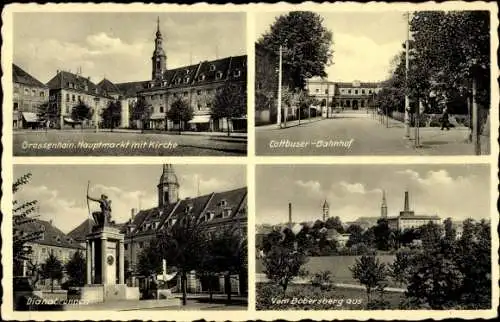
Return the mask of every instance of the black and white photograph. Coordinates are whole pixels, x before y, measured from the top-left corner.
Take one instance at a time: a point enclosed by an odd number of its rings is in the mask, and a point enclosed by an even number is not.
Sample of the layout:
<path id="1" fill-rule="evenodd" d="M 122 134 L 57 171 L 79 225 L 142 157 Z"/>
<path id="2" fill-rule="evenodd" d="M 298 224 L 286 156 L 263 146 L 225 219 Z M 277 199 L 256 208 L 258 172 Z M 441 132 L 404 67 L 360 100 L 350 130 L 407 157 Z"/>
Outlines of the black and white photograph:
<path id="1" fill-rule="evenodd" d="M 312 11 L 268 12 L 257 15 L 255 25 L 255 95 L 256 155 L 332 155 L 336 156 L 381 155 L 488 155 L 490 151 L 490 11 L 401 11 Z"/>
<path id="2" fill-rule="evenodd" d="M 261 165 L 256 167 L 256 310 L 483 310 L 492 308 L 492 267 L 499 268 L 492 259 L 490 166 L 485 164 L 468 165 L 454 164 L 412 165 Z"/>
<path id="3" fill-rule="evenodd" d="M 247 310 L 247 199 L 246 170 L 244 165 L 205 165 L 159 164 L 155 165 L 20 165 L 14 166 L 13 201 L 13 297 L 14 311 L 97 311 L 186 310 Z"/>
<path id="4" fill-rule="evenodd" d="M 12 67 L 13 97 L 12 104 L 13 152 L 15 156 L 119 156 L 140 155 L 163 156 L 231 156 L 246 155 L 247 139 L 247 98 L 246 14 L 241 12 L 159 12 L 17 12 L 13 14 L 13 56 Z"/>

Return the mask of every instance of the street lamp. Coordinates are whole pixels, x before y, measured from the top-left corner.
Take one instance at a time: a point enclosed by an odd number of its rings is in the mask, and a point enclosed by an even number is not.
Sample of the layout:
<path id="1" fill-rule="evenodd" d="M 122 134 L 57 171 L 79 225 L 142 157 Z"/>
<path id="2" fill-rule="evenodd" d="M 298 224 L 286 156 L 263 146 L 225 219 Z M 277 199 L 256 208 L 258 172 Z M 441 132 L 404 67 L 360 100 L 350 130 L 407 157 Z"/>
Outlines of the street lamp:
<path id="1" fill-rule="evenodd" d="M 405 14 L 406 18 L 406 34 L 407 36 L 405 46 L 405 78 L 406 82 L 405 105 L 405 113 L 404 117 L 405 129 L 405 137 L 410 139 L 410 118 L 409 114 L 410 108 L 409 100 L 408 83 L 409 61 L 409 48 L 410 40 L 409 42 L 410 34 L 410 26 L 409 28 L 410 20 L 410 11 Z"/>

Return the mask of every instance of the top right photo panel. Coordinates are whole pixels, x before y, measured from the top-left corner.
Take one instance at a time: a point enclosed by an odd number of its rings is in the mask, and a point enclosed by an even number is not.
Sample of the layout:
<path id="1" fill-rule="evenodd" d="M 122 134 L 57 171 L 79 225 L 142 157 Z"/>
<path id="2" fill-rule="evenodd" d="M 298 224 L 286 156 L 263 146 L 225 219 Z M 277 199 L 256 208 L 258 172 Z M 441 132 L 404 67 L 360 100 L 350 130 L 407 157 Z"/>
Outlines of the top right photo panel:
<path id="1" fill-rule="evenodd" d="M 255 18 L 255 137 L 256 155 L 290 156 L 294 155 L 359 156 L 391 155 L 406 156 L 431 155 L 490 155 L 491 110 L 499 103 L 491 101 L 491 62 L 490 11 L 469 10 L 465 11 L 396 11 L 358 12 L 296 11 L 259 13 Z"/>

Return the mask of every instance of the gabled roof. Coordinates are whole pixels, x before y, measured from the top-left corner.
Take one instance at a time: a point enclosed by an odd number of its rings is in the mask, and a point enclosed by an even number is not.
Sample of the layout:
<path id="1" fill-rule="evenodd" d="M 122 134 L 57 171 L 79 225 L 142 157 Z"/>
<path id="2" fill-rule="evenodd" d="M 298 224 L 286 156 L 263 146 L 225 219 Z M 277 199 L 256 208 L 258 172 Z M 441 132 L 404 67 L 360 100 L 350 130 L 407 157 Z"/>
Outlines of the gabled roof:
<path id="1" fill-rule="evenodd" d="M 94 224 L 92 220 L 88 218 L 75 228 L 68 233 L 68 236 L 79 242 L 83 242 L 86 240 L 86 236 L 91 232 L 91 226 Z"/>
<path id="2" fill-rule="evenodd" d="M 12 64 L 13 80 L 14 83 L 17 83 L 26 85 L 39 87 L 43 88 L 47 88 L 48 87 L 44 84 L 15 64 Z"/>
<path id="3" fill-rule="evenodd" d="M 121 92 L 119 88 L 114 84 L 110 81 L 107 79 L 105 78 L 102 80 L 97 85 L 101 91 L 101 92 L 111 94 L 121 94 Z"/>
<path id="4" fill-rule="evenodd" d="M 136 81 L 138 82 L 134 82 L 118 83 L 114 84 L 119 90 L 121 94 L 125 97 L 133 97 L 137 96 L 137 93 L 145 89 L 147 85 L 148 81 Z"/>
<path id="5" fill-rule="evenodd" d="M 35 219 L 35 221 L 31 223 L 20 226 L 20 230 L 26 233 L 34 232 L 39 231 L 43 231 L 43 235 L 41 239 L 32 242 L 38 244 L 52 246 L 68 248 L 77 249 L 82 249 L 78 242 L 69 236 L 65 234 L 60 230 L 47 221 Z"/>
<path id="6" fill-rule="evenodd" d="M 91 95 L 96 95 L 103 96 L 101 90 L 97 85 L 90 81 L 90 78 L 75 74 L 65 71 L 59 71 L 46 85 L 51 89 L 70 89 L 85 93 Z"/>

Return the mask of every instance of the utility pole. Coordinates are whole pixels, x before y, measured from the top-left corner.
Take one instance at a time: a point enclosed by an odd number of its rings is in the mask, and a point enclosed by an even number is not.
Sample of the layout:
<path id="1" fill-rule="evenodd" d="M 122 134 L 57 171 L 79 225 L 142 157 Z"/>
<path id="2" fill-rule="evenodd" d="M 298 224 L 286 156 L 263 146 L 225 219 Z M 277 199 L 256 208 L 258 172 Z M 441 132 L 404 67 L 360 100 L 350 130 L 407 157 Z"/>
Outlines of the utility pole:
<path id="1" fill-rule="evenodd" d="M 421 147 L 420 144 L 419 131 L 420 113 L 422 109 L 423 111 L 423 104 L 420 98 L 418 100 L 418 106 L 416 110 L 415 129 L 415 148 L 417 148 Z"/>
<path id="2" fill-rule="evenodd" d="M 281 128 L 281 116 L 282 96 L 282 47 L 280 44 L 279 51 L 279 56 L 278 77 L 278 91 L 277 118 L 277 122 L 278 128 Z"/>
<path id="3" fill-rule="evenodd" d="M 409 66 L 409 46 L 410 42 L 409 40 L 410 30 L 409 26 L 410 22 L 410 13 L 408 12 L 407 11 L 406 16 L 407 20 L 406 21 L 407 32 L 406 33 L 407 35 L 405 47 L 405 54 L 406 58 L 405 65 L 406 66 L 405 73 L 406 84 L 405 99 L 405 114 L 404 118 L 405 128 L 405 137 L 408 138 L 410 137 L 410 119 L 409 112 L 410 106 L 408 89 L 408 85 L 409 81 L 408 82 Z"/>

